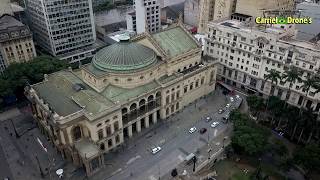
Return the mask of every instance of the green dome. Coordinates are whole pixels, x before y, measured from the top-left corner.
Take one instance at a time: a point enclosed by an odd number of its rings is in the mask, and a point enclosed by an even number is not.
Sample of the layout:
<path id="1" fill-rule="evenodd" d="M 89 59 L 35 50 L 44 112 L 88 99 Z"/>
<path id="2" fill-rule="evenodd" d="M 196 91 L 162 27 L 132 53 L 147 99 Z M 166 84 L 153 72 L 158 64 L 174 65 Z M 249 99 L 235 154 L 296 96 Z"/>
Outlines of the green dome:
<path id="1" fill-rule="evenodd" d="M 155 52 L 151 49 L 145 46 L 136 43 L 123 40 L 119 42 L 104 48 L 98 51 L 93 58 L 92 62 L 94 66 L 100 70 L 105 71 L 112 71 L 110 72 L 119 71 L 128 71 L 137 70 L 149 66 L 157 61 L 157 56 Z"/>

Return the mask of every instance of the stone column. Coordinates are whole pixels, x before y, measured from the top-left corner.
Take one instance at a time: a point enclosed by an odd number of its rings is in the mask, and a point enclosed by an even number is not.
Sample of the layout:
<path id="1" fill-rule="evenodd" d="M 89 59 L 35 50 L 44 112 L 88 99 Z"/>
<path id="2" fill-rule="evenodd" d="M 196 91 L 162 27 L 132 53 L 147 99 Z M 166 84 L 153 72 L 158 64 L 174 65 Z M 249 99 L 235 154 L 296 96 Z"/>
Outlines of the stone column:
<path id="1" fill-rule="evenodd" d="M 140 119 L 136 122 L 137 132 L 141 132 L 141 120 Z"/>
<path id="2" fill-rule="evenodd" d="M 157 112 L 154 112 L 152 116 L 153 116 L 152 120 L 154 125 L 155 124 L 157 123 Z"/>
<path id="3" fill-rule="evenodd" d="M 149 126 L 149 116 L 148 114 L 145 118 L 145 128 L 148 128 Z"/>
<path id="4" fill-rule="evenodd" d="M 131 137 L 132 137 L 132 125 L 131 125 L 127 127 L 128 129 L 128 136 Z"/>

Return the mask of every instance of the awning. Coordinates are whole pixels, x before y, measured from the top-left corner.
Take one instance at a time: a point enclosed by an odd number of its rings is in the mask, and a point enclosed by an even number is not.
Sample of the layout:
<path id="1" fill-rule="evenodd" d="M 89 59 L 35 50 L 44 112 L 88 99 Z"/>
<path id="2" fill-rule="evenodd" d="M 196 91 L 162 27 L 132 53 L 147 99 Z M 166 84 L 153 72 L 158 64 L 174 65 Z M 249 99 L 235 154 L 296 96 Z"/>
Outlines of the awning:
<path id="1" fill-rule="evenodd" d="M 230 91 L 234 91 L 234 88 L 231 86 L 221 81 L 217 81 L 218 85 L 219 84 Z"/>

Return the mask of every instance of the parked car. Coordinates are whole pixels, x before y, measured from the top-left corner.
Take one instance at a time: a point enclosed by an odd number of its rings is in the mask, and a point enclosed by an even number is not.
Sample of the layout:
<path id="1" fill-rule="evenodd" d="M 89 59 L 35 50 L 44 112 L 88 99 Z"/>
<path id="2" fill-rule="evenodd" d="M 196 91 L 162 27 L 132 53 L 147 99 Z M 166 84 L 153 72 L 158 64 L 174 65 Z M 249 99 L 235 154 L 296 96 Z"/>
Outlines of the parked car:
<path id="1" fill-rule="evenodd" d="M 232 97 L 230 97 L 230 102 L 234 102 L 234 98 Z"/>
<path id="2" fill-rule="evenodd" d="M 209 116 L 206 117 L 206 122 L 209 122 L 213 119 Z"/>
<path id="3" fill-rule="evenodd" d="M 160 150 L 161 152 L 161 147 L 157 146 L 159 147 L 152 148 L 152 154 L 155 154 L 159 152 Z"/>
<path id="4" fill-rule="evenodd" d="M 218 113 L 221 114 L 225 111 L 223 109 L 219 109 Z"/>
<path id="5" fill-rule="evenodd" d="M 229 108 L 230 106 L 229 102 L 227 105 L 226 103 L 226 108 Z"/>
<path id="6" fill-rule="evenodd" d="M 214 128 L 218 126 L 219 124 L 219 122 L 213 122 L 211 125 L 212 128 Z"/>
<path id="7" fill-rule="evenodd" d="M 200 130 L 200 134 L 202 134 L 206 133 L 207 129 L 205 128 L 201 128 Z"/>
<path id="8" fill-rule="evenodd" d="M 191 133 L 191 134 L 195 132 L 197 130 L 196 127 L 193 127 L 189 129 L 189 133 Z"/>

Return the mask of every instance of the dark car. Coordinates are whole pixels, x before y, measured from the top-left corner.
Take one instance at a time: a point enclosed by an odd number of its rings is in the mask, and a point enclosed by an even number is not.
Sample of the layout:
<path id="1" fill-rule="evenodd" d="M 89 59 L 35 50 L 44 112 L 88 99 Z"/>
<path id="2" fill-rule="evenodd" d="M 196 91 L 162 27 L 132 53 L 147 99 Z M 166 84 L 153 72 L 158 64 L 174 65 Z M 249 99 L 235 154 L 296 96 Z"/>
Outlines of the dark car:
<path id="1" fill-rule="evenodd" d="M 204 134 L 207 130 L 206 128 L 201 128 L 200 130 L 200 134 Z"/>

